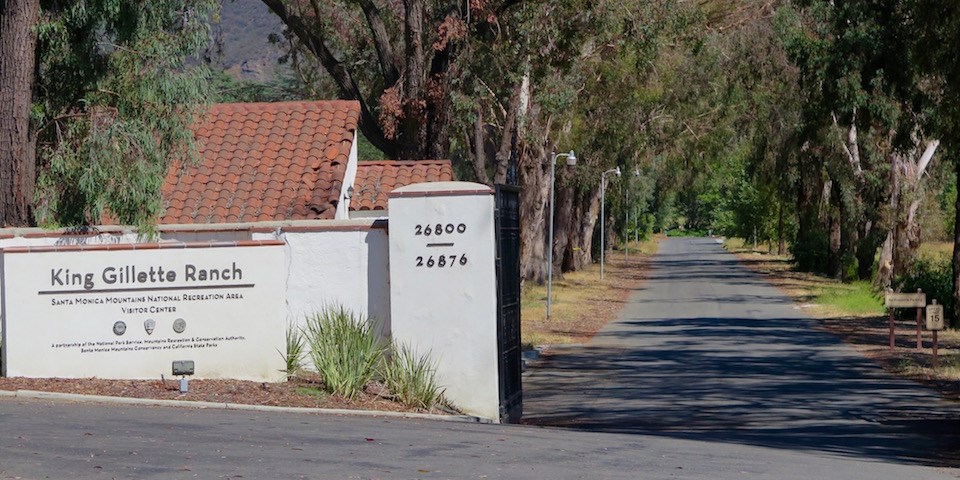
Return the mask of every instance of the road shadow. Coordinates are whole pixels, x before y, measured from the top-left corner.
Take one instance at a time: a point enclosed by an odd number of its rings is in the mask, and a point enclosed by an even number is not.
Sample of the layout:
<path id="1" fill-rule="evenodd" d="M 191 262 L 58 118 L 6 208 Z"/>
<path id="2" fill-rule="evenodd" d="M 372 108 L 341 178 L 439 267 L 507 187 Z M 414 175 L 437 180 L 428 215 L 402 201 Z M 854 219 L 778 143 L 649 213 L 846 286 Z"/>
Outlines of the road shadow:
<path id="1" fill-rule="evenodd" d="M 644 291 L 635 293 L 618 322 L 609 325 L 585 345 L 554 347 L 524 381 L 524 420 L 526 424 L 601 432 L 654 435 L 694 440 L 751 445 L 928 466 L 960 466 L 960 404 L 943 400 L 933 391 L 910 381 L 895 378 L 799 312 L 790 300 L 736 262 L 731 254 L 693 249 L 695 255 L 669 252 L 655 259 Z"/>

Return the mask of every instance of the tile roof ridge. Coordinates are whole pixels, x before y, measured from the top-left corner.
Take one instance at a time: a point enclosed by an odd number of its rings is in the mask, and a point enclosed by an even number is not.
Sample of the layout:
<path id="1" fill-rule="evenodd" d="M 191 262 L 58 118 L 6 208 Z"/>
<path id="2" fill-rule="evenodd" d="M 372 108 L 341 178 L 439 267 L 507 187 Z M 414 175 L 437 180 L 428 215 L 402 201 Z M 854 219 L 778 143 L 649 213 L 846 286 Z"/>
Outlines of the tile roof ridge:
<path id="1" fill-rule="evenodd" d="M 293 107 L 299 105 L 322 105 L 327 104 L 348 106 L 355 110 L 360 111 L 360 103 L 356 100 L 344 100 L 340 99 L 326 100 L 294 100 L 274 102 L 232 102 L 212 103 L 208 105 L 208 109 L 229 109 L 238 107 L 250 109 L 263 108 Z"/>
<path id="2" fill-rule="evenodd" d="M 358 164 L 361 165 L 372 166 L 377 165 L 392 166 L 396 165 L 401 166 L 412 165 L 435 164 L 447 164 L 452 162 L 448 159 L 422 159 L 414 160 L 408 159 L 406 160 L 359 160 Z"/>

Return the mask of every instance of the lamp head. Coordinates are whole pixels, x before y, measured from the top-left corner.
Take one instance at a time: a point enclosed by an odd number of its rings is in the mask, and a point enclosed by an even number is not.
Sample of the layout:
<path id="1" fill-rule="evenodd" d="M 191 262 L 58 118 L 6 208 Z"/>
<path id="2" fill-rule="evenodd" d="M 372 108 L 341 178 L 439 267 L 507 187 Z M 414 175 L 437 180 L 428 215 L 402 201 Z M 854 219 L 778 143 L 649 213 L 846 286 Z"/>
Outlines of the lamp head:
<path id="1" fill-rule="evenodd" d="M 577 160 L 577 158 L 573 150 L 571 150 L 568 155 L 566 159 L 566 164 L 569 168 L 570 167 L 576 166 Z"/>
<path id="2" fill-rule="evenodd" d="M 640 169 L 636 169 L 634 173 L 635 178 L 636 177 L 639 177 L 641 174 L 639 170 Z"/>
<path id="3" fill-rule="evenodd" d="M 621 176 L 621 171 L 619 165 L 615 170 L 614 172 L 617 177 Z"/>

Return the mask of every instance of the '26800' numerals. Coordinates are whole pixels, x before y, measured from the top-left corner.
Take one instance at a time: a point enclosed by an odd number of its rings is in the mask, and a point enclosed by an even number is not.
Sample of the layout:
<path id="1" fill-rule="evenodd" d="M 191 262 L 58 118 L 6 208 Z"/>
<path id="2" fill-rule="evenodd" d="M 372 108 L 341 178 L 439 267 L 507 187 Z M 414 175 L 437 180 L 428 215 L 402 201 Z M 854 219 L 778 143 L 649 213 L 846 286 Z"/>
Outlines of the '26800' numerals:
<path id="1" fill-rule="evenodd" d="M 431 236 L 432 235 L 436 236 L 444 234 L 463 233 L 466 231 L 466 225 L 462 223 L 455 225 L 451 223 L 445 224 L 438 223 L 434 225 L 433 224 L 421 225 L 419 224 L 415 225 L 415 235 Z"/>
<path id="2" fill-rule="evenodd" d="M 429 257 L 420 256 L 416 257 L 416 266 L 418 267 L 435 268 L 453 267 L 457 265 L 463 266 L 467 264 L 467 258 L 465 254 L 459 255 L 449 255 L 427 256 Z"/>

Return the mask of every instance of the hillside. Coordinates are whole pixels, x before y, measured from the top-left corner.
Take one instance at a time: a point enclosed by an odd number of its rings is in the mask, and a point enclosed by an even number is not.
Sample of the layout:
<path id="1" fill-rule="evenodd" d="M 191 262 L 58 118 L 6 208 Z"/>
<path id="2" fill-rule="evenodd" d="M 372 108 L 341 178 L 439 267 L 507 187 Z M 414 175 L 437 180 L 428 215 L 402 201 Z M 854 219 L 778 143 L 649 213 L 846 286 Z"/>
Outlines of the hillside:
<path id="1" fill-rule="evenodd" d="M 267 38 L 272 34 L 280 35 L 282 31 L 282 23 L 260 0 L 223 0 L 220 27 L 223 51 L 219 62 L 223 69 L 238 78 L 256 80 L 267 80 L 273 77 L 277 68 L 284 68 L 276 62 L 282 52 L 280 46 L 271 44 Z"/>

